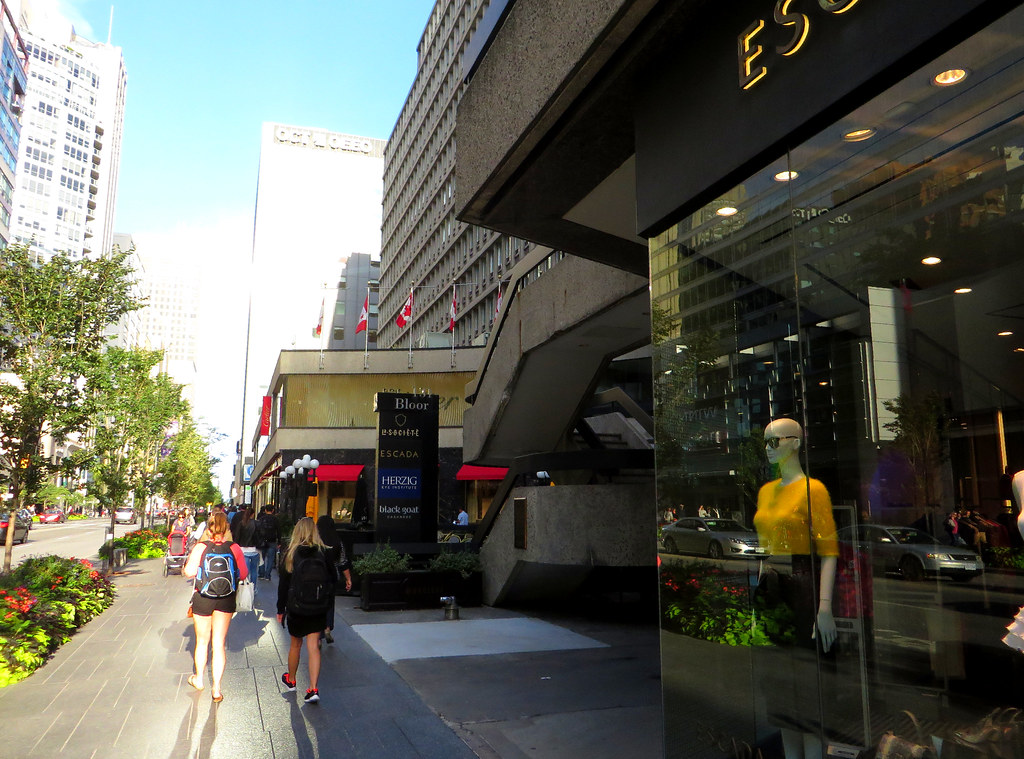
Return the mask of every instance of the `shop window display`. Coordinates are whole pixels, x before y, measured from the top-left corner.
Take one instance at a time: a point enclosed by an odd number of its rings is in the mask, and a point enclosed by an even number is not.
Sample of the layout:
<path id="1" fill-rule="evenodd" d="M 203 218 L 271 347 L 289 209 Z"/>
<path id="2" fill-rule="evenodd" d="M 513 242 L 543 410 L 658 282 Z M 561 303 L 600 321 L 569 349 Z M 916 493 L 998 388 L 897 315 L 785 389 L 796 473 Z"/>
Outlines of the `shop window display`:
<path id="1" fill-rule="evenodd" d="M 694 519 L 702 507 L 756 531 L 764 552 L 722 557 L 661 552 L 664 699 L 667 757 L 770 757 L 885 756 L 897 739 L 927 747 L 936 757 L 1024 756 L 1024 614 L 1024 540 L 1017 526 L 1024 481 L 1024 406 L 1024 178 L 1024 12 L 1017 10 L 933 62 L 651 240 L 659 513 Z"/>

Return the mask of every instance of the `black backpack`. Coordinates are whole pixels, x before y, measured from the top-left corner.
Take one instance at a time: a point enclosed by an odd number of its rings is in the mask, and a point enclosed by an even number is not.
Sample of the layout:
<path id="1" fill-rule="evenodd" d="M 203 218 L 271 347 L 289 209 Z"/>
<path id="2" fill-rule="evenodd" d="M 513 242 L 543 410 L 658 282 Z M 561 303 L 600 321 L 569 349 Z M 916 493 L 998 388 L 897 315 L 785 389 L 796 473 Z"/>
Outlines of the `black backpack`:
<path id="1" fill-rule="evenodd" d="M 223 598 L 231 595 L 236 590 L 238 574 L 238 569 L 235 558 L 231 550 L 231 543 L 223 543 L 217 544 L 205 540 L 206 549 L 201 560 L 197 580 L 197 588 L 200 595 L 209 598 Z"/>
<path id="2" fill-rule="evenodd" d="M 324 552 L 318 550 L 301 558 L 296 556 L 286 604 L 289 613 L 302 616 L 309 616 L 325 613 L 334 602 L 334 581 Z"/>
<path id="3" fill-rule="evenodd" d="M 277 540 L 277 528 L 276 519 L 273 515 L 262 513 L 255 521 L 256 526 L 255 533 L 255 547 L 261 550 Z"/>

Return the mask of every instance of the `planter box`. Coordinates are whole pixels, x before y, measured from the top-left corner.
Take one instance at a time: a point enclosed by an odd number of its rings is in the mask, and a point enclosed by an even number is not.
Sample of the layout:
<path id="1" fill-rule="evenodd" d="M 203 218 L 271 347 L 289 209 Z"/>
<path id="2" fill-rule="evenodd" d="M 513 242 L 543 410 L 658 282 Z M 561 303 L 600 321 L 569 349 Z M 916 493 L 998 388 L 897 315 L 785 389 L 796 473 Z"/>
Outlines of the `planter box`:
<path id="1" fill-rule="evenodd" d="M 397 573 L 376 573 L 360 576 L 360 605 L 363 610 L 383 610 L 441 608 L 441 596 L 455 596 L 460 606 L 479 606 L 482 602 L 482 572 L 473 573 L 469 578 L 463 578 L 459 572 L 445 572 L 441 573 L 419 570 Z"/>

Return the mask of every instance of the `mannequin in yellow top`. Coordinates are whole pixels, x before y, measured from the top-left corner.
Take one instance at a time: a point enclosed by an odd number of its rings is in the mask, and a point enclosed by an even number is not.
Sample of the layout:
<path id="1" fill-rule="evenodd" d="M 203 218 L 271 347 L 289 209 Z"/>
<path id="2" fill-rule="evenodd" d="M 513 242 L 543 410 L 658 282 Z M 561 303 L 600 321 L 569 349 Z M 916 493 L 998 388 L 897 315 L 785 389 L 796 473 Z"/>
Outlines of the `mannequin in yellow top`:
<path id="1" fill-rule="evenodd" d="M 814 554 L 818 557 L 818 602 L 813 630 L 801 633 L 819 641 L 823 651 L 828 652 L 836 641 L 837 631 L 832 609 L 832 599 L 838 553 L 838 545 L 831 501 L 826 488 L 820 481 L 806 477 L 798 455 L 803 442 L 803 430 L 799 423 L 790 419 L 777 419 L 765 428 L 765 451 L 768 462 L 779 465 L 779 479 L 766 483 L 759 491 L 754 523 L 761 543 L 773 557 L 806 556 Z M 810 759 L 822 756 L 822 746 L 816 735 L 783 728 L 782 734 L 786 759 Z"/>

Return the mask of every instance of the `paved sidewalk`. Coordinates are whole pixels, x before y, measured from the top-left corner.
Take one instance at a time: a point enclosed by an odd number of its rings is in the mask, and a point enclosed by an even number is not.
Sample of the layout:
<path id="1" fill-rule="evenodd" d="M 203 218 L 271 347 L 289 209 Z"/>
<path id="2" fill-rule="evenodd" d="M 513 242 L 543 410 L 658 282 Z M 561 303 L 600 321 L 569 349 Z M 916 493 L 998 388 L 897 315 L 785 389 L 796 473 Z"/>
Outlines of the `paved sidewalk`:
<path id="1" fill-rule="evenodd" d="M 115 579 L 119 595 L 114 605 L 80 631 L 41 669 L 26 680 L 0 690 L 0 711 L 5 717 L 0 759 L 37 757 L 133 759 L 347 757 L 390 759 L 501 757 L 655 757 L 661 755 L 661 718 L 657 632 L 650 626 L 540 619 L 488 607 L 462 610 L 462 622 L 444 622 L 441 609 L 424 612 L 362 612 L 353 597 L 338 596 L 336 644 L 324 645 L 319 704 L 303 704 L 302 695 L 308 684 L 303 656 L 296 693 L 285 692 L 279 678 L 286 668 L 288 636 L 275 620 L 276 582 L 258 582 L 257 613 L 236 614 L 229 632 L 223 704 L 212 704 L 209 688 L 198 694 L 185 681 L 191 672 L 192 624 L 185 614 L 191 586 L 179 576 L 162 577 L 162 559 L 131 562 Z"/>

